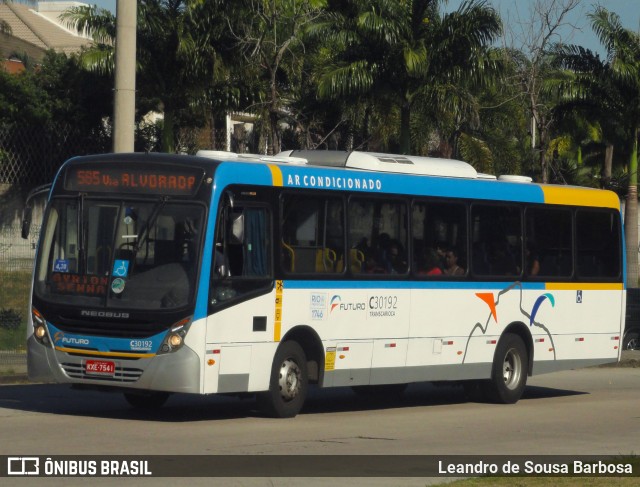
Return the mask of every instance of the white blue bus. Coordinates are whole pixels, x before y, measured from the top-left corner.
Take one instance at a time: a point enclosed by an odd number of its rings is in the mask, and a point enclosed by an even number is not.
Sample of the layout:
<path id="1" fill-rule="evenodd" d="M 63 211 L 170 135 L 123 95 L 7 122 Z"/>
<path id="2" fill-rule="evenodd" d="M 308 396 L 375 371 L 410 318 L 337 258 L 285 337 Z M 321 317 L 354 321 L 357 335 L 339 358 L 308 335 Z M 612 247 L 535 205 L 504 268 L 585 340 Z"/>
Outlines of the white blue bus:
<path id="1" fill-rule="evenodd" d="M 209 151 L 196 156 L 149 154 L 111 154 L 73 158 L 62 166 L 51 187 L 37 253 L 28 332 L 28 371 L 31 379 L 122 392 L 134 407 L 161 406 L 170 393 L 255 393 L 266 414 L 288 418 L 301 411 L 310 383 L 322 387 L 350 386 L 359 392 L 398 392 L 413 382 L 459 381 L 471 398 L 506 403 L 519 401 L 529 375 L 618 361 L 624 320 L 625 296 L 623 238 L 619 199 L 613 192 L 584 188 L 534 184 L 527 177 L 482 175 L 461 161 L 360 152 L 296 151 L 272 157 L 247 156 Z"/>

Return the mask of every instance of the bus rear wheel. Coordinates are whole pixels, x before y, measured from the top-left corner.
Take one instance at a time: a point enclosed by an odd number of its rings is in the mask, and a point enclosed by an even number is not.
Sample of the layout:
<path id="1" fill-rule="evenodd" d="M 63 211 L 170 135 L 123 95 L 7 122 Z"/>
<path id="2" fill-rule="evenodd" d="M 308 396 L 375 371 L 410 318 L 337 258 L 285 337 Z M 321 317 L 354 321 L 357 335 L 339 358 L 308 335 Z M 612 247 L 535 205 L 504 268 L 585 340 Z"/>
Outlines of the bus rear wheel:
<path id="1" fill-rule="evenodd" d="M 307 395 L 308 385 L 307 361 L 305 353 L 298 343 L 291 341 L 281 343 L 276 353 L 272 367 L 270 381 L 269 390 L 258 395 L 258 404 L 261 410 L 268 416 L 280 418 L 287 418 L 296 416 L 301 410 Z"/>
<path id="2" fill-rule="evenodd" d="M 624 337 L 622 350 L 640 350 L 640 332 L 630 332 Z"/>
<path id="3" fill-rule="evenodd" d="M 135 393 L 124 392 L 124 397 L 131 406 L 137 409 L 143 409 L 147 410 L 158 409 L 162 407 L 170 396 L 170 394 L 165 392 L 161 392 L 153 391 L 155 392 Z"/>
<path id="4" fill-rule="evenodd" d="M 524 343 L 521 337 L 515 334 L 508 333 L 503 336 L 497 347 L 492 368 L 492 373 L 490 381 L 484 383 L 485 387 L 484 394 L 486 398 L 493 402 L 505 404 L 514 404 L 520 399 L 525 388 L 527 379 L 527 374 L 528 354 Z"/>

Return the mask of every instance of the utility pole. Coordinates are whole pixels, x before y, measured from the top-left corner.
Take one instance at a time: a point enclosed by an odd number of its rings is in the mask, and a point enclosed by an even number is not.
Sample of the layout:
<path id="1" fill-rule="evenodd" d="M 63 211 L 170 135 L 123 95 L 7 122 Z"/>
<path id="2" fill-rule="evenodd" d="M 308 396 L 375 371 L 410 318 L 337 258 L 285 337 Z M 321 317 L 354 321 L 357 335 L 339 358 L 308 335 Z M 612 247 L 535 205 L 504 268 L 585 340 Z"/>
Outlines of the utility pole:
<path id="1" fill-rule="evenodd" d="M 114 116 L 113 153 L 134 151 L 135 119 L 136 45 L 137 17 L 137 0 L 117 0 L 116 7 L 116 27 Z"/>

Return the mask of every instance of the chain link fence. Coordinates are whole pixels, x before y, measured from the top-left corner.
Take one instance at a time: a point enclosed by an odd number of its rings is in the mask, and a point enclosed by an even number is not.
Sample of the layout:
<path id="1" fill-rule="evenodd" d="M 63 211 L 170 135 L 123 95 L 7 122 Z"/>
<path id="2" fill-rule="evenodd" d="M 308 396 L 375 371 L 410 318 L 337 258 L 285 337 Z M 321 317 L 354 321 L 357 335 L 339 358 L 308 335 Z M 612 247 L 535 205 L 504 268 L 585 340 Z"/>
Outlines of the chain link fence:
<path id="1" fill-rule="evenodd" d="M 109 152 L 111 142 L 109 129 L 86 131 L 81 128 L 60 124 L 53 124 L 37 127 L 0 123 L 0 186 L 5 189 L 0 193 L 0 373 L 20 370 L 26 363 L 26 328 L 28 313 L 28 304 L 36 245 L 39 234 L 39 225 L 34 225 L 27 240 L 21 238 L 20 216 L 24 199 L 29 190 L 39 185 L 51 182 L 59 168 L 70 157 L 86 154 Z"/>
<path id="2" fill-rule="evenodd" d="M 110 150 L 111 138 L 108 128 L 101 130 L 83 131 L 78 128 L 62 124 L 51 124 L 40 127 L 26 127 L 13 124 L 0 125 L 0 183 L 15 185 L 28 188 L 50 182 L 63 162 L 73 156 L 95 153 L 104 153 Z"/>
<path id="3" fill-rule="evenodd" d="M 28 314 L 28 303 L 36 245 L 40 230 L 39 226 L 33 226 L 29 238 L 25 240 L 21 238 L 21 225 L 5 225 L 0 228 L 0 297 L 0 351 L 0 371 L 13 371 L 26 364 L 25 346 L 26 342 L 26 329 Z"/>

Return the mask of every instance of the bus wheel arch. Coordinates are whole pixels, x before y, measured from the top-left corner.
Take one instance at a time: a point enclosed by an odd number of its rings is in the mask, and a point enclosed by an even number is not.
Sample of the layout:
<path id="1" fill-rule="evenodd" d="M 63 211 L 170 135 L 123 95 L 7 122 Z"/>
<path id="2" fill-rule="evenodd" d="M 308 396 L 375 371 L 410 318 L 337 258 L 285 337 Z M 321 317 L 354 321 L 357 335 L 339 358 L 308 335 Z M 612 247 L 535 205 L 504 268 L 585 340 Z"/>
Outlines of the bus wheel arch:
<path id="1" fill-rule="evenodd" d="M 518 335 L 524 343 L 526 349 L 528 361 L 526 365 L 527 371 L 527 375 L 531 376 L 533 371 L 534 355 L 534 347 L 532 335 L 528 327 L 522 322 L 513 322 L 505 328 L 500 340 L 504 339 L 505 334 L 510 333 Z"/>
<path id="2" fill-rule="evenodd" d="M 305 325 L 300 325 L 289 330 L 283 338 L 281 342 L 292 341 L 298 343 L 304 352 L 307 359 L 307 367 L 309 383 L 314 384 L 322 384 L 324 373 L 324 363 L 325 357 L 322 342 L 316 331 L 310 327 Z"/>

